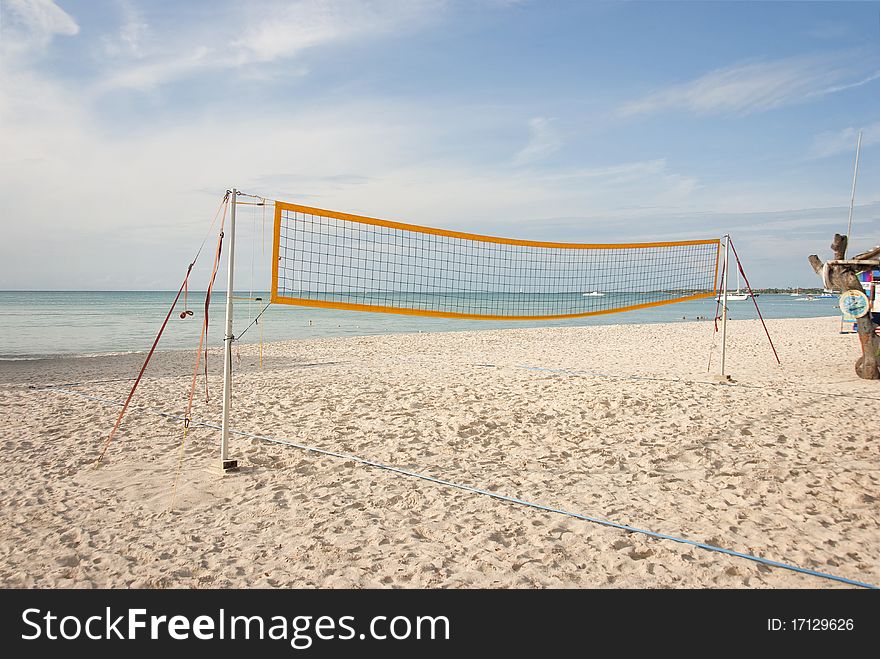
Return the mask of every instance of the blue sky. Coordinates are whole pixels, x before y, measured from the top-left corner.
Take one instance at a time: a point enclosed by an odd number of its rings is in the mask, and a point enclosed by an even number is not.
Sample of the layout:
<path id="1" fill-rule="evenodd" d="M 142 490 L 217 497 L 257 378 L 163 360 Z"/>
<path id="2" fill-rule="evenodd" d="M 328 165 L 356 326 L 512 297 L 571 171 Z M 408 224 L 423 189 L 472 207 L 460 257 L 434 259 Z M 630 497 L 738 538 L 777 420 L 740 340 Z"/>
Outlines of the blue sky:
<path id="1" fill-rule="evenodd" d="M 0 243 L 0 289 L 146 289 L 175 287 L 224 190 L 232 186 L 268 197 L 416 223 L 506 236 L 582 242 L 716 237 L 731 231 L 755 286 L 815 285 L 807 254 L 826 255 L 832 234 L 845 231 L 857 131 L 865 131 L 853 230 L 855 250 L 880 244 L 880 3 L 623 3 L 409 0 L 264 2 L 108 0 L 0 0 L 2 27 L 0 83 L 0 190 L 5 238 Z M 248 216 L 241 226 L 239 255 L 249 270 L 259 218 Z M 267 279 L 266 259 L 255 258 L 256 285 Z"/>

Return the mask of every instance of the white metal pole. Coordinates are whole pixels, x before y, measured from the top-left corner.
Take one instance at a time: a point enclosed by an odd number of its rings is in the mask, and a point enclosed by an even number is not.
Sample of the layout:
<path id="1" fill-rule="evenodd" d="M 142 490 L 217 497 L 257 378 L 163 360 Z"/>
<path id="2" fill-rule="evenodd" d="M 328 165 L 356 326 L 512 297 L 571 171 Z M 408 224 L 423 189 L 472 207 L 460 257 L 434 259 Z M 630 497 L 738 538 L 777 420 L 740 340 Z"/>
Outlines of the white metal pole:
<path id="1" fill-rule="evenodd" d="M 226 305 L 226 324 L 224 344 L 223 396 L 221 442 L 221 471 L 226 472 L 237 468 L 237 461 L 228 459 L 229 418 L 231 409 L 232 377 L 233 313 L 234 279 L 235 245 L 235 229 L 236 203 L 238 191 L 233 188 L 231 192 L 231 200 L 228 248 L 227 298 Z"/>
<path id="2" fill-rule="evenodd" d="M 726 342 L 727 320 L 727 307 L 728 301 L 727 297 L 728 291 L 729 265 L 729 247 L 730 237 L 728 233 L 725 238 L 724 274 L 722 284 L 722 326 L 721 367 L 721 378 L 726 380 Z"/>
<path id="3" fill-rule="evenodd" d="M 851 229 L 853 213 L 854 201 L 858 172 L 859 168 L 860 148 L 862 134 L 861 130 L 858 135 L 857 148 L 855 162 L 850 205 L 849 209 L 849 213 L 847 233 L 847 247 L 852 243 Z"/>

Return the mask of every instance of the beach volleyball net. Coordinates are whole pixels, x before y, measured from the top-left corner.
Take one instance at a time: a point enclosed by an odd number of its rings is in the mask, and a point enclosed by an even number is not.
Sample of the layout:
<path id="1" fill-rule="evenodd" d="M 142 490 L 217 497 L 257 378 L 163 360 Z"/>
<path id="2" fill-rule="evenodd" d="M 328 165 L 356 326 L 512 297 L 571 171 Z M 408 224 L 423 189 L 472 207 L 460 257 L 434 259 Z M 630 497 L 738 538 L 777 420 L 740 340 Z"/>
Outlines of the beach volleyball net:
<path id="1" fill-rule="evenodd" d="M 275 201 L 271 302 L 281 304 L 452 318 L 499 320 L 525 320 L 575 318 L 637 309 L 714 296 L 716 289 L 720 247 L 719 239 L 627 244 L 576 244 L 508 239 L 430 228 Z"/>

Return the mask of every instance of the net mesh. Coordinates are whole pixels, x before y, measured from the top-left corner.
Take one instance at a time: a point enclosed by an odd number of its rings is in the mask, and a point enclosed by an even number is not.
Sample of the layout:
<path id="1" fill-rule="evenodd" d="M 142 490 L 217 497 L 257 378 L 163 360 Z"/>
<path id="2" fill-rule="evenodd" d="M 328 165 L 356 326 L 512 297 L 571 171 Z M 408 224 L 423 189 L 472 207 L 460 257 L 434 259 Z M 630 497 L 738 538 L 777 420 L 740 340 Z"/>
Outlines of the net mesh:
<path id="1" fill-rule="evenodd" d="M 482 319 L 546 319 L 586 316 L 641 308 L 712 296 L 715 290 L 720 240 L 591 245 L 527 241 L 481 236 L 374 219 L 276 201 L 275 212 L 272 303 L 434 316 Z"/>

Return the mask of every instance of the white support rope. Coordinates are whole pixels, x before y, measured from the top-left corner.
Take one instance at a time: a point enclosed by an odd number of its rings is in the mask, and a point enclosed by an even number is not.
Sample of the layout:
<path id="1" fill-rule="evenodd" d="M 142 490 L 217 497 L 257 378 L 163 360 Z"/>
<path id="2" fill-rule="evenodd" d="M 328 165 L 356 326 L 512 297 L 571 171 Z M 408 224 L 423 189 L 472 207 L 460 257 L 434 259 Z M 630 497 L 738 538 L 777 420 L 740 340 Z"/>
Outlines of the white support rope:
<path id="1" fill-rule="evenodd" d="M 652 531 L 545 505 L 412 471 L 349 454 L 319 448 L 291 441 L 229 428 L 230 433 L 326 456 L 333 457 L 433 483 L 439 485 L 550 513 L 561 515 L 604 526 L 661 540 L 667 540 L 705 550 L 744 559 L 771 567 L 776 567 L 803 574 L 863 588 L 878 589 L 875 585 L 832 574 L 801 567 L 795 565 L 688 539 Z M 51 389 L 109 405 L 122 406 L 120 402 L 62 388 Z M 150 408 L 136 408 L 149 413 L 176 420 L 183 420 L 183 416 Z M 190 421 L 190 425 L 214 429 L 219 429 L 220 425 L 197 421 Z"/>

